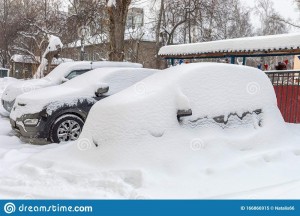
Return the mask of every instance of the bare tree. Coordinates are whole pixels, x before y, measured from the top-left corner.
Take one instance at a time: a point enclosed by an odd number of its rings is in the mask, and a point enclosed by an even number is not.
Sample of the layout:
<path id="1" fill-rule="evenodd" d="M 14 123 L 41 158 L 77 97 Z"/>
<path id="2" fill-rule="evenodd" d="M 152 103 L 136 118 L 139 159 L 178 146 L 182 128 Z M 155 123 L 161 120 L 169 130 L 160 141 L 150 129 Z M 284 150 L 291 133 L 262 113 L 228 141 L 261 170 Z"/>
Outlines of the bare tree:
<path id="1" fill-rule="evenodd" d="M 191 17 L 195 17 L 193 13 L 196 11 L 198 4 L 196 3 L 200 1 L 182 0 L 178 0 L 174 1 L 168 0 L 164 0 L 163 4 L 164 2 L 162 13 L 162 34 L 163 43 L 169 45 L 174 43 L 174 40 L 178 40 L 175 38 L 178 37 L 178 32 L 181 26 L 186 23 L 191 23 Z"/>
<path id="2" fill-rule="evenodd" d="M 164 44 L 181 43 L 187 43 L 203 41 L 210 41 L 214 40 L 249 36 L 253 35 L 252 29 L 252 25 L 250 22 L 250 10 L 243 7 L 239 0 L 183 0 L 179 1 L 161 0 L 161 5 L 157 16 L 156 33 L 159 31 L 162 37 L 162 41 Z M 156 41 L 158 41 L 158 34 L 156 34 Z"/>
<path id="3" fill-rule="evenodd" d="M 85 44 L 86 40 L 93 36 L 93 35 L 98 33 L 103 34 L 106 30 L 104 26 L 107 19 L 105 8 L 105 0 L 96 0 L 92 1 L 88 0 L 69 0 L 70 6 L 69 5 L 68 24 L 68 29 L 65 36 L 72 36 L 71 41 L 77 40 L 79 36 L 81 50 L 80 55 L 80 60 L 84 60 L 85 48 Z M 101 32 L 98 32 L 100 28 Z"/>
<path id="4" fill-rule="evenodd" d="M 164 0 L 161 0 L 160 4 L 159 11 L 157 19 L 156 30 L 156 39 L 155 37 L 156 43 L 156 52 L 158 55 L 159 50 L 161 46 L 160 36 L 161 31 L 162 21 L 164 10 Z M 159 68 L 160 64 L 160 62 L 158 57 L 157 55 L 156 62 L 156 68 Z"/>
<path id="5" fill-rule="evenodd" d="M 15 41 L 18 36 L 18 32 L 26 29 L 30 26 L 28 20 L 33 19 L 36 13 L 32 7 L 28 7 L 29 3 L 34 3 L 30 0 L 26 1 L 0 0 L 0 29 L 0 54 L 1 64 L 3 67 L 7 65 L 11 56 L 12 51 L 12 47 Z"/>
<path id="6" fill-rule="evenodd" d="M 260 16 L 261 26 L 258 30 L 257 34 L 262 35 L 270 35 L 286 33 L 288 32 L 289 27 L 285 22 L 283 17 L 282 17 L 275 11 L 273 2 L 269 0 L 258 0 L 256 7 L 256 13 Z"/>
<path id="7" fill-rule="evenodd" d="M 17 37 L 14 42 L 12 49 L 15 53 L 23 54 L 30 57 L 35 62 L 38 56 L 41 63 L 43 59 L 43 54 L 48 44 L 48 39 L 51 35 L 55 35 L 60 36 L 64 25 L 66 20 L 62 13 L 59 9 L 61 6 L 61 0 L 36 0 L 33 5 L 30 3 L 25 6 L 33 11 L 34 11 L 35 16 L 30 18 L 26 17 L 22 18 L 28 22 L 28 26 L 27 28 L 17 32 Z M 43 72 L 44 73 L 48 73 L 51 69 L 51 63 L 54 55 L 47 55 L 48 64 L 46 69 L 46 71 L 39 72 L 40 76 L 44 76 Z"/>
<path id="8" fill-rule="evenodd" d="M 129 6 L 131 2 L 131 0 L 107 0 L 107 8 L 109 19 L 109 31 L 110 47 L 109 60 L 114 61 L 123 61 L 124 59 L 124 37 L 126 22 L 127 15 Z"/>

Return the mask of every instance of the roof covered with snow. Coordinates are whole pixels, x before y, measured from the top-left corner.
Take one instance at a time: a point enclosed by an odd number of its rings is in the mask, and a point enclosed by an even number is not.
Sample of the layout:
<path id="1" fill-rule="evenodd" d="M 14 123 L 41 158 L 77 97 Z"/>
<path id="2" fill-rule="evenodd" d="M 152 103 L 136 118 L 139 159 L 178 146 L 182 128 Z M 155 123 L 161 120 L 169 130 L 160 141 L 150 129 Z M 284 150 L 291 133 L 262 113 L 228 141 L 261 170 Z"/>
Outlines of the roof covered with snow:
<path id="1" fill-rule="evenodd" d="M 263 36 L 240 38 L 232 39 L 198 43 L 189 44 L 173 45 L 165 46 L 160 49 L 159 55 L 166 58 L 179 57 L 177 58 L 192 57 L 218 57 L 234 55 L 238 56 L 258 54 L 263 54 L 274 53 L 280 54 L 291 53 L 300 53 L 300 33 L 295 33 L 291 34 L 287 34 L 275 35 Z"/>

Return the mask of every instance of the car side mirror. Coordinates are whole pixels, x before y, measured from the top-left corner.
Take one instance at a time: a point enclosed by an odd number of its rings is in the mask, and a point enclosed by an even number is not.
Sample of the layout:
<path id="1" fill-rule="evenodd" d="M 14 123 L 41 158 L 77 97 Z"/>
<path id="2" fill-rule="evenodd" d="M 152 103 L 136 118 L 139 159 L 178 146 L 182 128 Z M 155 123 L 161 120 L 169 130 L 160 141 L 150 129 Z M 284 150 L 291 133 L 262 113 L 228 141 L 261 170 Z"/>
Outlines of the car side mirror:
<path id="1" fill-rule="evenodd" d="M 65 78 L 62 78 L 61 82 L 64 83 L 70 80 L 68 79 L 64 77 Z"/>
<path id="2" fill-rule="evenodd" d="M 186 110 L 178 110 L 177 113 L 177 118 L 179 122 L 180 120 L 180 118 L 188 116 L 191 116 L 192 114 L 192 110 L 190 109 Z"/>
<path id="3" fill-rule="evenodd" d="M 108 92 L 109 90 L 109 86 L 106 86 L 98 88 L 96 92 L 95 93 L 97 97 L 99 97 L 104 94 Z"/>

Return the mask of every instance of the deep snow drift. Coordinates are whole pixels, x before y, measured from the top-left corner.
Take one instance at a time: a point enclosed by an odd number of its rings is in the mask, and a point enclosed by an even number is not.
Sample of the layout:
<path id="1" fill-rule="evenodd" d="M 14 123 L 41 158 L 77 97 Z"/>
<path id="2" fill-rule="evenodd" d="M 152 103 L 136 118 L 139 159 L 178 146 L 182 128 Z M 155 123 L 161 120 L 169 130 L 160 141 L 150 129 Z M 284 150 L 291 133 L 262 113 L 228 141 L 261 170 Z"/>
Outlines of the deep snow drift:
<path id="1" fill-rule="evenodd" d="M 234 78 L 231 82 L 227 82 L 234 71 L 230 66 L 224 69 L 224 74 L 229 77 L 218 82 L 220 74 L 212 73 L 209 78 L 204 76 L 198 79 L 188 73 L 181 76 L 178 71 L 184 72 L 181 67 L 152 76 L 122 92 L 103 100 L 94 106 L 86 123 L 83 133 L 78 142 L 59 145 L 35 146 L 21 144 L 16 137 L 9 137 L 8 121 L 4 118 L 0 119 L 1 128 L 0 155 L 0 195 L 5 198 L 125 198 L 133 199 L 164 198 L 243 198 L 247 199 L 270 198 L 280 199 L 289 198 L 299 199 L 300 189 L 300 126 L 284 123 L 275 103 L 274 93 L 267 82 L 267 78 L 263 73 L 259 74 L 255 69 L 244 69 L 246 79 Z M 198 117 L 225 114 L 232 111 L 242 112 L 248 109 L 264 108 L 262 127 L 255 125 L 255 119 L 244 127 L 235 127 L 223 128 L 209 124 L 199 127 L 183 126 L 177 123 L 176 112 L 178 108 L 182 109 L 189 108 L 193 109 L 193 116 L 185 118 L 192 120 L 194 115 Z M 204 104 L 214 104 L 212 97 L 217 92 L 222 94 L 217 106 L 207 108 Z M 242 95 L 252 100 L 242 100 L 240 105 L 234 101 L 227 102 L 229 93 L 237 100 Z M 213 84 L 215 90 L 205 88 L 201 89 L 201 85 L 208 86 Z M 256 83 L 254 91 L 248 83 Z M 193 79 L 186 85 L 185 79 Z M 2 138 L 6 139 L 8 143 L 2 143 Z M 198 103 L 202 110 L 196 109 Z M 196 82 L 202 82 L 196 88 Z"/>

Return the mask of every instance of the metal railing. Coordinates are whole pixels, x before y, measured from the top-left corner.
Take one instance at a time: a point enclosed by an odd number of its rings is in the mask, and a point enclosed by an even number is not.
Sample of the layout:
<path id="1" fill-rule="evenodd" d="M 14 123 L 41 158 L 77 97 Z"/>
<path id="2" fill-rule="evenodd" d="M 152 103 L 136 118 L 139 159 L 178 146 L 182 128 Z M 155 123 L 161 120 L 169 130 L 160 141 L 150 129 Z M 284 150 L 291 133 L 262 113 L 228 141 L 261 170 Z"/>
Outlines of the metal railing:
<path id="1" fill-rule="evenodd" d="M 266 72 L 272 83 L 274 87 L 276 94 L 277 98 L 278 106 L 286 122 L 293 123 L 300 123 L 300 71 L 291 70 L 287 71 L 270 71 Z"/>

